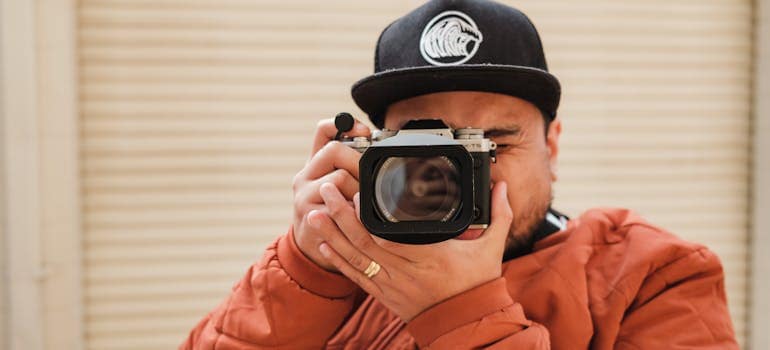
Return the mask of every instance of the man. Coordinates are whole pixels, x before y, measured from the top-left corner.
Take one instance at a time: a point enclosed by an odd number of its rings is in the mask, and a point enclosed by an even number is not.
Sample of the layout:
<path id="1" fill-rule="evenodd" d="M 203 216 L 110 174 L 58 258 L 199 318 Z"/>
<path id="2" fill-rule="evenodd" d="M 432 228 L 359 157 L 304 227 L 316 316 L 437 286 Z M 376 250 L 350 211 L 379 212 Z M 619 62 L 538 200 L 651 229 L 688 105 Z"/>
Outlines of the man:
<path id="1" fill-rule="evenodd" d="M 353 85 L 353 98 L 377 126 L 396 130 L 412 119 L 439 118 L 453 128 L 480 127 L 498 146 L 496 163 L 492 165 L 491 223 L 485 231 L 468 230 L 458 238 L 430 245 L 405 245 L 373 238 L 358 219 L 358 152 L 332 140 L 337 132 L 330 120 L 319 123 L 310 160 L 294 179 L 294 222 L 288 233 L 276 241 L 238 283 L 227 300 L 198 324 L 181 349 L 402 349 L 420 347 L 439 349 L 733 349 L 737 348 L 725 300 L 722 268 L 716 256 L 704 247 L 681 240 L 649 224 L 625 209 L 594 209 L 571 221 L 551 208 L 551 183 L 556 180 L 561 122 L 556 116 L 561 91 L 557 79 L 548 72 L 540 39 L 529 19 L 517 10 L 494 2 L 434 0 L 390 24 L 380 36 L 375 57 L 375 74 Z M 368 136 L 370 130 L 358 123 L 347 136 Z"/>

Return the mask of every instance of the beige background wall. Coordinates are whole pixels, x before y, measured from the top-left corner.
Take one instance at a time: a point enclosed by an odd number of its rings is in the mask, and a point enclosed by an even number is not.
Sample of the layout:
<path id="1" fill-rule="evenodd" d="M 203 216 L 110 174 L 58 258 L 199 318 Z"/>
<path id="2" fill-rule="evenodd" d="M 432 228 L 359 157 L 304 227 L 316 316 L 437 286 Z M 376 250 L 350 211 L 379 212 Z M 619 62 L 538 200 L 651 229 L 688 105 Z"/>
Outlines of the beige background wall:
<path id="1" fill-rule="evenodd" d="M 7 316 L 9 313 L 7 302 L 8 293 L 6 289 L 9 283 L 9 279 L 7 275 L 6 242 L 7 233 L 6 232 L 6 194 L 5 185 L 6 181 L 5 166 L 5 144 L 3 141 L 0 145 L 0 347 L 7 348 L 7 337 L 6 332 L 8 328 L 7 321 Z M 0 135 L 5 135 L 5 114 L 4 111 L 0 113 Z M 0 41 L 0 67 L 4 67 L 4 45 Z M 0 92 L 0 106 L 4 106 L 3 99 L 6 95 Z M 0 5 L 0 19 L 3 19 L 4 9 Z M 4 74 L 0 68 L 0 81 L 4 81 Z"/>
<path id="2" fill-rule="evenodd" d="M 349 84 L 371 72 L 374 43 L 381 28 L 398 16 L 418 5 L 420 1 L 136 0 L 24 1 L 0 0 L 0 4 L 25 9 L 33 21 L 26 50 L 36 50 L 34 108 L 30 113 L 38 127 L 36 165 L 26 172 L 41 179 L 30 187 L 42 198 L 65 198 L 64 202 L 43 200 L 30 222 L 38 226 L 40 260 L 69 276 L 61 281 L 45 275 L 29 288 L 43 295 L 28 307 L 43 305 L 40 320 L 23 320 L 25 325 L 41 324 L 48 348 L 62 348 L 54 339 L 64 339 L 66 348 L 78 348 L 81 331 L 85 349 L 163 349 L 175 347 L 199 318 L 216 305 L 268 242 L 287 229 L 291 208 L 290 178 L 304 163 L 315 121 L 346 110 L 362 116 L 349 99 Z M 741 341 L 747 336 L 747 252 L 752 5 L 750 0 L 624 0 L 548 1 L 506 1 L 526 11 L 541 31 L 552 71 L 562 80 L 565 93 L 560 114 L 565 124 L 560 180 L 556 188 L 556 206 L 574 216 L 591 206 L 627 206 L 683 237 L 708 244 L 724 261 L 731 314 Z M 57 330 L 55 321 L 68 320 L 68 332 Z M 13 349 L 42 347 L 34 339 Z M 55 286 L 66 291 L 58 300 Z M 22 291 L 11 292 L 13 302 Z M 22 237 L 19 228 L 10 235 Z"/>
<path id="3" fill-rule="evenodd" d="M 770 1 L 763 0 L 757 2 L 758 7 L 755 11 L 757 20 L 756 34 L 754 96 L 754 116 L 752 130 L 754 136 L 753 145 L 753 178 L 752 199 L 753 208 L 751 247 L 752 262 L 751 266 L 753 278 L 750 319 L 753 330 L 749 343 L 752 349 L 770 348 L 770 301 L 767 297 L 770 293 L 770 254 L 766 254 L 770 248 L 770 216 L 766 215 L 770 212 L 770 21 Z"/>
<path id="4" fill-rule="evenodd" d="M 8 287 L 7 262 L 5 242 L 7 236 L 5 224 L 7 220 L 5 216 L 7 211 L 5 181 L 5 144 L 3 141 L 0 145 L 0 347 L 4 349 L 8 347 L 8 336 L 5 334 L 8 328 L 7 320 L 7 316 L 10 312 L 7 304 L 8 293 L 6 290 Z M 3 110 L 0 114 L 0 135 L 5 135 L 5 113 Z M 5 47 L 0 41 L 0 67 L 4 67 L 3 61 L 5 57 L 3 54 Z M 3 106 L 4 93 L 0 93 L 0 106 Z M 2 19 L 4 11 L 2 6 L 0 6 L 0 19 Z M 0 81 L 4 81 L 4 75 L 0 68 Z"/>

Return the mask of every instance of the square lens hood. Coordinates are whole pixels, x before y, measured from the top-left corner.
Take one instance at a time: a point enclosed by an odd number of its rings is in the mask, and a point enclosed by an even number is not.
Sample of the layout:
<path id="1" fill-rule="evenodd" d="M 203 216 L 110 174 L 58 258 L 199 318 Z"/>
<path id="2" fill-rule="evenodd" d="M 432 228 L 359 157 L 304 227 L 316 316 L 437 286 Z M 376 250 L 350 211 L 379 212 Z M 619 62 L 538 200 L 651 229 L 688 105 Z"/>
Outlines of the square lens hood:
<path id="1" fill-rule="evenodd" d="M 369 232 L 384 239 L 400 243 L 415 244 L 426 244 L 438 242 L 454 238 L 466 230 L 474 220 L 474 161 L 472 156 L 465 147 L 444 138 L 443 142 L 436 144 L 400 146 L 391 145 L 374 145 L 366 150 L 359 161 L 360 185 L 360 219 Z M 445 157 L 451 160 L 457 167 L 460 177 L 460 188 L 461 204 L 457 214 L 451 219 L 447 221 L 409 221 L 393 222 L 383 219 L 383 214 L 379 212 L 376 202 L 375 183 L 379 169 L 386 160 L 393 157 L 413 157 L 418 158 Z"/>

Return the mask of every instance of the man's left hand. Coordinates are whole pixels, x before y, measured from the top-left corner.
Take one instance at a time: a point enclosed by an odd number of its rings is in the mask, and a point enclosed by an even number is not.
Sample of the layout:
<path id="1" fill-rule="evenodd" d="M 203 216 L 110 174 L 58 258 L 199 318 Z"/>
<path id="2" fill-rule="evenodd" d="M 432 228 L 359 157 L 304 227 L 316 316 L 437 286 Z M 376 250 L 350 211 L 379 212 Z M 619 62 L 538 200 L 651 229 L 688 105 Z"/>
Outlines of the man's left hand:
<path id="1" fill-rule="evenodd" d="M 497 182 L 492 190 L 491 223 L 479 238 L 468 240 L 453 239 L 429 245 L 410 245 L 391 242 L 371 236 L 359 220 L 357 213 L 358 205 L 358 194 L 354 200 L 354 205 L 347 201 L 334 184 L 328 183 L 321 186 L 320 192 L 326 205 L 326 210 L 316 210 L 308 214 L 308 222 L 317 228 L 324 240 L 319 246 L 320 253 L 340 271 L 405 321 L 409 321 L 423 311 L 449 298 L 501 276 L 502 257 L 512 218 L 512 212 L 506 196 L 507 187 L 504 182 Z M 382 269 L 370 279 L 364 273 L 373 260 L 380 265 Z"/>

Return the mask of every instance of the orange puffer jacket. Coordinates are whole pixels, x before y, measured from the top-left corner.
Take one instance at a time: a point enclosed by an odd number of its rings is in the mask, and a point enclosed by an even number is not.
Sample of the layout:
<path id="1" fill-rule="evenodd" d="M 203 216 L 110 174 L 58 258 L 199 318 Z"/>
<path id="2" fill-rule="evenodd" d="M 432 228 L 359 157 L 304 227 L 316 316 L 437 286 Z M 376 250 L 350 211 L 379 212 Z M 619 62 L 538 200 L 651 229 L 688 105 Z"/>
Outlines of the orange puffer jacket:
<path id="1" fill-rule="evenodd" d="M 567 228 L 537 242 L 532 253 L 504 262 L 502 277 L 455 296 L 428 309 L 407 324 L 343 276 L 325 271 L 306 258 L 296 246 L 291 233 L 280 238 L 267 249 L 262 260 L 251 267 L 226 300 L 195 327 L 179 349 L 412 349 L 416 348 L 453 349 L 737 349 L 725 297 L 722 268 L 717 257 L 705 247 L 684 241 L 649 224 L 627 210 L 606 209 L 589 211 L 577 219 L 570 220 Z"/>

